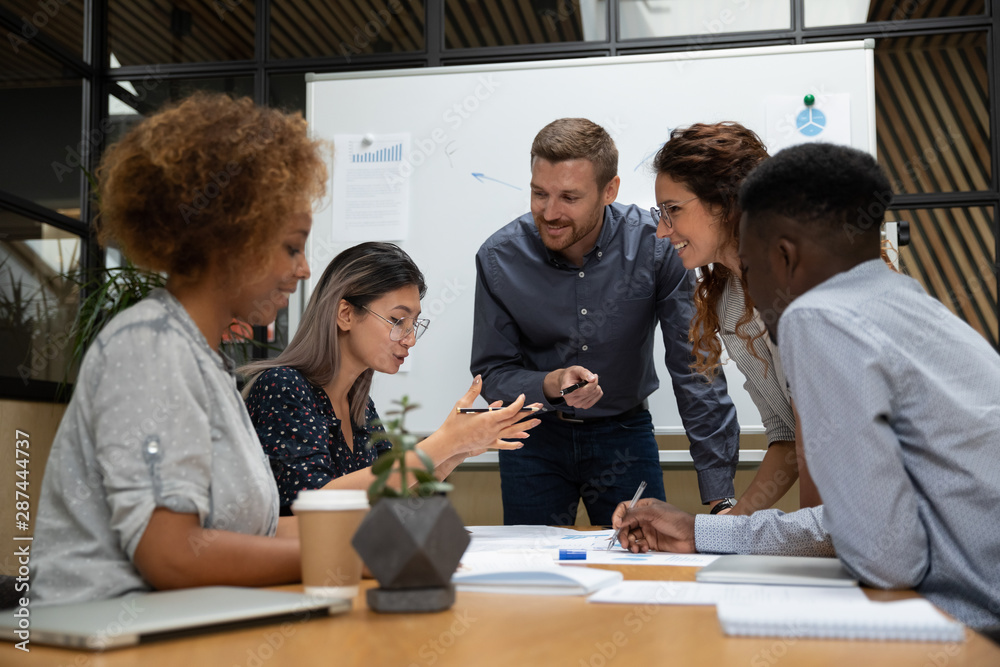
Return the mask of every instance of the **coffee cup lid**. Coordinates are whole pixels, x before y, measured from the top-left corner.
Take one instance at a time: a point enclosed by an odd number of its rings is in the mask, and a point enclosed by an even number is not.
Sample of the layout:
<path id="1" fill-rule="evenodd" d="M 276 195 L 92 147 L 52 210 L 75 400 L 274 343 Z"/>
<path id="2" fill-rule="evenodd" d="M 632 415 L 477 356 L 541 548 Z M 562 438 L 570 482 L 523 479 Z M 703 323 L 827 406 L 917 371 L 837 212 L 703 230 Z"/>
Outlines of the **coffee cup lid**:
<path id="1" fill-rule="evenodd" d="M 346 510 L 369 509 L 368 494 L 363 490 L 332 490 L 320 489 L 318 490 L 306 490 L 300 491 L 292 505 L 293 512 L 303 511 Z"/>

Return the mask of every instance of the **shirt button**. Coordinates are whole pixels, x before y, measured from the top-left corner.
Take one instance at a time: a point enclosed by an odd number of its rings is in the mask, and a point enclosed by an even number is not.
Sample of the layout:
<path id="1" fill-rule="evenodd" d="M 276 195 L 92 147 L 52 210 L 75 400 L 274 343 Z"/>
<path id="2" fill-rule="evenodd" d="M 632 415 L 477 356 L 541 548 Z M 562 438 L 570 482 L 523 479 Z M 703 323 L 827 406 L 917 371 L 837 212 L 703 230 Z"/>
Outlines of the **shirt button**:
<path id="1" fill-rule="evenodd" d="M 585 308 L 580 310 L 582 315 L 586 315 L 587 313 L 587 309 Z"/>
<path id="2" fill-rule="evenodd" d="M 599 258 L 601 258 L 603 254 L 603 252 L 602 251 L 598 251 L 597 256 Z"/>
<path id="3" fill-rule="evenodd" d="M 586 351 L 588 350 L 588 346 L 587 345 L 583 345 L 581 349 L 582 351 Z"/>
<path id="4" fill-rule="evenodd" d="M 582 271 L 577 275 L 581 278 L 583 278 L 585 275 L 586 274 Z"/>

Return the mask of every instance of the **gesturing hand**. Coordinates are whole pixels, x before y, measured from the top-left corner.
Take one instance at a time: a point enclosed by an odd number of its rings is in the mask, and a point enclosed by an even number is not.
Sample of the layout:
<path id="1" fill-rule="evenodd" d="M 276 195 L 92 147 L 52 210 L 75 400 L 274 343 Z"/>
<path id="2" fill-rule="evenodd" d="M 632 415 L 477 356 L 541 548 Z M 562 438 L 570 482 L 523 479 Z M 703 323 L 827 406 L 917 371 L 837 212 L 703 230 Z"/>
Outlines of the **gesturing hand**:
<path id="1" fill-rule="evenodd" d="M 469 390 L 458 402 L 439 430 L 447 436 L 454 445 L 453 454 L 475 455 L 490 449 L 517 449 L 524 445 L 518 440 L 529 437 L 527 431 L 540 423 L 539 419 L 532 418 L 530 413 L 519 412 L 524 405 L 525 397 L 521 395 L 509 405 L 498 410 L 474 414 L 459 414 L 456 409 L 470 407 L 479 395 L 482 387 L 481 378 L 477 376 Z M 502 402 L 496 401 L 490 407 L 499 407 Z"/>

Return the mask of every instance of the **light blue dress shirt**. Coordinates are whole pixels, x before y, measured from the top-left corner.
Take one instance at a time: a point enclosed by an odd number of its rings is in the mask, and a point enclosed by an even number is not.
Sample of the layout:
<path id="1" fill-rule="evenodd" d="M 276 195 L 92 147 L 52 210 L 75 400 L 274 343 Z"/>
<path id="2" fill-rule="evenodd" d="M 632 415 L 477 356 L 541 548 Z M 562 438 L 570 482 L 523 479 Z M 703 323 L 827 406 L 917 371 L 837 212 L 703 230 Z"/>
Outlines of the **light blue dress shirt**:
<path id="1" fill-rule="evenodd" d="M 982 336 L 932 298 L 913 279 L 890 271 L 881 260 L 871 260 L 832 277 L 796 299 L 781 316 L 778 339 L 787 376 L 802 424 L 806 459 L 825 506 L 788 514 L 772 509 L 748 517 L 700 516 L 695 520 L 698 551 L 835 555 L 865 583 L 882 588 L 914 588 L 944 610 L 976 629 L 1000 624 L 1000 355 Z"/>

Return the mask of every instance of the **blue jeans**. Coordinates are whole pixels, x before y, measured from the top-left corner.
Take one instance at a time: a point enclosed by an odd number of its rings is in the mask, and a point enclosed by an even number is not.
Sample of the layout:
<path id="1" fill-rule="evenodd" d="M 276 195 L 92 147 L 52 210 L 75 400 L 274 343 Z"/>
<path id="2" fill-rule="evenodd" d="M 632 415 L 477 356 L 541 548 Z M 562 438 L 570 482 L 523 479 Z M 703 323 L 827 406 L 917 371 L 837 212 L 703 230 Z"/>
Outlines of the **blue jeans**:
<path id="1" fill-rule="evenodd" d="M 499 452 L 504 521 L 505 525 L 574 525 L 580 497 L 584 502 L 593 525 L 610 525 L 613 511 L 621 501 L 630 501 L 642 480 L 648 484 L 643 496 L 665 500 L 662 473 L 650 413 L 644 410 L 624 420 L 579 424 L 559 420 L 556 415 L 543 415 L 541 424 L 532 429 L 522 449 Z"/>

